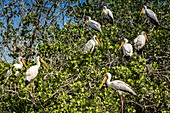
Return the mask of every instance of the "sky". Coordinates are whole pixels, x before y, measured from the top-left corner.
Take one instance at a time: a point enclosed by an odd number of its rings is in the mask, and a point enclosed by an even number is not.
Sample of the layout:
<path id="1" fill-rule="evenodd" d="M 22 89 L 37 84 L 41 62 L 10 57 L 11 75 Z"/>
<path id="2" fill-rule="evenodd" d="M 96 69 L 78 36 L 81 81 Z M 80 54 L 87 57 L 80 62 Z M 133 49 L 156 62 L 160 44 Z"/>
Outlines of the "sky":
<path id="1" fill-rule="evenodd" d="M 9 63 L 12 63 L 13 62 L 13 58 L 12 58 L 8 56 L 9 52 L 10 51 L 6 48 L 2 49 L 5 51 L 3 52 L 7 54 L 5 55 Z M 21 19 L 21 17 L 16 16 L 15 18 L 11 18 L 14 22 L 14 27 L 15 29 L 18 25 Z M 28 3 L 32 6 L 35 1 L 36 0 L 21 0 L 20 4 L 21 3 L 24 3 L 22 4 Z M 3 6 L 7 5 L 8 6 L 11 1 L 14 1 L 12 0 L 0 0 L 0 3 L 3 3 Z M 0 22 L 4 23 L 6 26 L 6 19 L 5 19 L 0 16 Z M 60 28 L 63 28 L 64 27 L 62 23 L 61 23 L 57 20 L 56 20 L 58 23 Z M 65 23 L 71 18 L 65 18 L 64 20 L 64 24 Z M 2 14 L 2 8 L 0 5 L 0 14 Z M 86 0 L 80 0 L 81 3 L 86 2 Z M 0 34 L 0 42 L 2 42 L 2 38 Z M 74 6 L 78 4 L 79 3 L 76 3 L 74 4 L 71 5 Z M 158 5 L 162 4 L 162 1 L 159 1 L 161 2 L 157 5 L 160 6 Z M 0 43 L 0 50 L 2 46 Z M 56 11 L 56 15 L 58 11 L 59 12 L 57 9 Z M 47 5 L 47 8 L 49 6 L 50 8 L 50 5 Z M 166 0 L 164 3 L 165 6 L 166 2 Z M 5 61 L 4 58 L 1 60 Z M 15 9 L 18 11 L 16 7 Z M 61 7 L 63 7 L 62 4 Z M 32 29 L 31 26 L 30 29 Z M 48 0 L 43 0 L 46 1 Z M 72 21 L 74 21 L 73 19 Z M 1 30 L 0 31 L 1 34 Z M 0 55 L 1 57 L 1 53 Z M 1 29 L 1 26 L 0 28 Z"/>
<path id="2" fill-rule="evenodd" d="M 14 17 L 10 19 L 14 21 L 14 25 L 13 23 L 14 29 L 18 27 L 20 20 L 21 22 L 21 17 L 20 16 L 16 16 L 14 19 Z M 8 49 L 6 48 L 2 49 L 5 51 L 3 52 L 5 55 L 9 63 L 12 63 L 13 62 L 13 58 L 8 56 L 9 52 L 10 53 Z M 34 2 L 35 4 L 35 0 L 21 0 L 20 4 L 21 3 L 26 4 L 27 3 L 28 3 L 32 6 Z M 6 4 L 8 6 L 11 1 L 12 3 L 12 0 L 0 0 L 1 4 L 2 2 L 4 7 Z M 5 19 L 0 16 L 0 22 L 4 23 L 6 26 L 6 19 Z M 63 28 L 64 27 L 62 23 L 59 22 L 59 20 L 55 20 L 58 22 L 60 28 Z M 64 18 L 64 23 L 65 23 L 71 18 Z M 3 12 L 1 5 L 0 7 L 0 14 L 2 14 L 2 10 Z M 0 34 L 0 42 L 2 42 L 2 38 Z M 77 3 L 73 4 L 71 5 L 73 6 L 79 4 Z M 48 7 L 52 6 L 49 4 L 50 5 L 45 5 Z M 15 10 L 18 11 L 18 9 L 16 6 Z M 57 9 L 56 12 L 56 14 L 59 14 L 57 12 L 59 12 Z M 0 49 L 2 46 L 3 45 L 0 45 Z M 4 61 L 5 61 L 3 57 L 2 59 Z M 45 3 L 47 0 L 44 0 Z M 61 4 L 60 7 L 63 7 Z M 31 26 L 30 29 L 32 29 Z M 45 19 L 44 22 L 45 24 Z M 25 6 L 27 5 L 23 5 Z M 0 31 L 1 34 L 1 30 Z M 1 57 L 1 53 L 0 55 Z M 0 28 L 1 29 L 1 26 Z M 17 59 L 16 60 L 17 62 Z"/>

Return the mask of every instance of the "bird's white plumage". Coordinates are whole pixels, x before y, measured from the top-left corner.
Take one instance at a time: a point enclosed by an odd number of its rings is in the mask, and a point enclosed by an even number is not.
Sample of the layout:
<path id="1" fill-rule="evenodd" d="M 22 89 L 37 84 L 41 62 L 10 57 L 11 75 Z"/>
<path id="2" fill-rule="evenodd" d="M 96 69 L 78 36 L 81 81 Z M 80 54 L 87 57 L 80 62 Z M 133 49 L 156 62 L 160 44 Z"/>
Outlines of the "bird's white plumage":
<path id="1" fill-rule="evenodd" d="M 95 46 L 98 46 L 98 43 L 95 39 L 96 35 L 94 35 L 92 40 L 91 38 L 86 44 L 84 48 L 84 51 L 91 50 L 91 54 L 94 50 Z"/>
<path id="2" fill-rule="evenodd" d="M 21 73 L 18 71 L 16 71 L 15 74 L 17 76 Z"/>
<path id="3" fill-rule="evenodd" d="M 39 56 L 37 57 L 36 58 L 37 65 L 35 65 L 31 67 L 26 71 L 25 80 L 26 81 L 27 81 L 31 82 L 33 79 L 34 81 L 34 79 L 38 74 L 38 70 L 40 66 Z"/>
<path id="4" fill-rule="evenodd" d="M 12 73 L 10 70 L 8 70 L 6 76 L 10 76 Z"/>
<path id="5" fill-rule="evenodd" d="M 113 22 L 113 15 L 111 11 L 109 11 L 111 10 L 106 8 L 108 7 L 104 6 L 105 10 L 103 13 L 104 17 L 109 19 L 109 20 Z"/>
<path id="6" fill-rule="evenodd" d="M 124 82 L 119 80 L 110 81 L 111 79 L 111 74 L 110 73 L 106 73 L 107 77 L 108 75 L 107 82 L 106 82 L 109 88 L 110 87 L 116 89 L 119 93 L 119 95 L 122 95 L 122 93 L 131 94 L 136 95 L 136 93 L 132 90 L 130 86 Z"/>
<path id="7" fill-rule="evenodd" d="M 18 57 L 18 63 L 20 64 L 15 63 L 17 64 L 14 64 L 14 69 L 13 67 L 14 71 L 16 69 L 22 69 L 23 65 L 24 64 L 20 61 L 24 58 L 20 57 Z M 12 73 L 9 69 L 7 72 L 7 75 L 11 75 Z M 16 71 L 15 74 L 17 76 L 20 74 L 19 71 Z"/>
<path id="8" fill-rule="evenodd" d="M 152 10 L 146 8 L 148 7 L 144 6 L 144 13 L 146 17 L 150 20 L 152 19 L 158 23 L 159 23 L 159 22 L 156 15 Z"/>
<path id="9" fill-rule="evenodd" d="M 98 32 L 102 32 L 100 23 L 97 22 L 93 20 L 91 20 L 91 17 L 87 17 L 88 19 L 87 24 L 86 22 L 87 26 L 88 26 L 95 30 L 100 31 Z"/>
<path id="10" fill-rule="evenodd" d="M 146 32 L 142 31 L 141 34 L 142 35 L 137 36 L 134 40 L 134 44 L 137 50 L 139 50 L 143 48 L 145 44 L 146 40 L 144 34 Z"/>
<path id="11" fill-rule="evenodd" d="M 21 61 L 22 57 L 18 57 L 18 63 L 20 64 L 14 64 L 14 69 L 21 69 L 23 67 L 23 63 Z"/>
<path id="12" fill-rule="evenodd" d="M 125 41 L 124 45 L 122 46 L 123 48 L 123 52 L 125 56 L 130 56 L 130 58 L 133 54 L 133 48 L 131 44 L 129 44 L 127 39 L 124 39 Z"/>

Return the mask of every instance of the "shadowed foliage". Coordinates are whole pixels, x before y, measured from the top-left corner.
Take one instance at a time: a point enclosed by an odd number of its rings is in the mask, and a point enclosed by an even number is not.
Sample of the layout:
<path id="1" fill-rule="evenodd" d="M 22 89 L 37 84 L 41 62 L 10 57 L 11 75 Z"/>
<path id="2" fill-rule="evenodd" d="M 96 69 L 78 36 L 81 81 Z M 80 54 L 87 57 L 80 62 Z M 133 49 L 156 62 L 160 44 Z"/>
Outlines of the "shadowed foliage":
<path id="1" fill-rule="evenodd" d="M 7 112 L 30 112 L 34 111 L 39 112 L 111 112 L 116 113 L 121 111 L 121 101 L 117 91 L 104 85 L 99 91 L 99 86 L 105 76 L 105 73 L 108 72 L 112 74 L 112 80 L 120 80 L 125 82 L 130 85 L 132 89 L 137 93 L 137 98 L 130 95 L 123 95 L 124 101 L 124 113 L 152 113 L 163 112 L 165 113 L 169 111 L 169 101 L 168 96 L 169 86 L 169 50 L 170 32 L 166 30 L 155 30 L 149 33 L 150 27 L 148 20 L 144 25 L 145 15 L 138 16 L 144 4 L 146 5 L 157 14 L 158 19 L 162 25 L 169 28 L 169 13 L 170 5 L 168 1 L 164 5 L 164 1 L 149 1 L 138 0 L 134 1 L 130 0 L 119 0 L 115 1 L 111 0 L 99 1 L 93 1 L 89 0 L 83 1 L 67 1 L 63 0 L 55 2 L 50 0 L 46 1 L 43 0 L 35 2 L 32 5 L 13 0 L 6 6 L 1 3 L 2 11 L 0 17 L 4 18 L 5 22 L 0 22 L 1 31 L 0 36 L 2 40 L 0 43 L 1 52 L 0 69 L 0 111 Z M 33 57 L 38 55 L 43 58 L 50 68 L 48 70 L 42 63 L 38 75 L 35 79 L 35 98 L 30 86 L 25 87 L 25 77 L 26 69 L 22 68 L 20 71 L 21 75 L 15 76 L 15 70 L 12 70 L 12 64 L 2 61 L 2 57 L 7 57 L 3 54 L 6 49 L 11 52 L 7 54 L 16 60 L 18 56 L 22 56 L 27 63 L 28 68 L 35 64 Z M 127 38 L 132 45 L 134 40 L 143 31 L 145 31 L 149 40 L 144 47 L 144 58 L 142 58 L 133 45 L 133 50 L 134 52 L 131 61 L 127 61 L 123 56 L 123 49 L 118 50 L 123 38 Z M 85 45 L 93 36 L 92 31 L 97 36 L 103 47 L 97 46 L 92 56 L 90 51 L 83 51 Z M 98 22 L 102 25 L 102 33 L 100 33 L 83 26 L 86 16 L 90 16 L 94 20 Z M 101 12 L 104 5 L 112 11 L 114 19 L 114 24 L 112 25 L 107 23 L 101 15 Z M 22 17 L 17 27 L 14 23 L 13 23 L 15 16 Z M 6 74 L 6 73 L 9 68 L 12 72 L 11 76 Z M 65 24 L 62 20 L 66 17 L 70 18 Z M 62 23 L 63 27 L 59 27 Z"/>

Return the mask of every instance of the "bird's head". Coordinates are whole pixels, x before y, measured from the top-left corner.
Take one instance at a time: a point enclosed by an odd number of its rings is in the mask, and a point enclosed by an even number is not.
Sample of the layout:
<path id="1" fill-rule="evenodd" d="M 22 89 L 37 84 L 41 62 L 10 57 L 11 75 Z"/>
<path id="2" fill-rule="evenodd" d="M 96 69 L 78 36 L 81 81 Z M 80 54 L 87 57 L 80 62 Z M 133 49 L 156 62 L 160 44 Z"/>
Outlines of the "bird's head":
<path id="1" fill-rule="evenodd" d="M 26 62 L 24 62 L 22 57 L 17 58 L 20 59 L 18 60 L 22 62 L 22 63 L 26 68 L 27 69 L 28 69 L 25 63 Z"/>
<path id="2" fill-rule="evenodd" d="M 144 10 L 148 8 L 144 5 L 141 11 L 140 16 Z"/>
<path id="3" fill-rule="evenodd" d="M 141 35 L 145 35 L 144 36 L 148 43 L 150 41 L 148 39 L 145 32 L 143 31 L 142 30 Z"/>
<path id="4" fill-rule="evenodd" d="M 110 73 L 106 73 L 106 78 L 108 78 L 106 79 L 111 78 L 111 74 Z"/>
<path id="5" fill-rule="evenodd" d="M 106 80 L 111 78 L 111 74 L 110 73 L 106 73 L 105 77 L 102 82 L 99 88 L 100 90 L 101 88 L 103 85 L 103 84 Z"/>
<path id="6" fill-rule="evenodd" d="M 87 16 L 86 20 L 83 26 L 83 28 L 88 21 L 89 20 L 91 20 L 91 17 Z"/>
<path id="7" fill-rule="evenodd" d="M 124 39 L 121 44 L 118 50 L 120 50 L 123 45 L 129 41 L 126 39 Z"/>
<path id="8" fill-rule="evenodd" d="M 49 68 L 45 61 L 39 56 L 38 55 L 37 60 L 38 60 L 42 62 L 47 68 Z"/>
<path id="9" fill-rule="evenodd" d="M 122 41 L 125 43 L 129 42 L 128 41 L 126 38 Z"/>
<path id="10" fill-rule="evenodd" d="M 93 38 L 96 42 L 97 40 L 97 46 L 98 44 L 102 47 L 103 49 L 103 47 L 99 41 L 97 36 L 95 35 L 94 34 Z"/>
<path id="11" fill-rule="evenodd" d="M 148 8 L 144 5 L 143 8 L 146 9 Z"/>
<path id="12" fill-rule="evenodd" d="M 106 6 L 104 6 L 101 14 L 101 16 L 106 9 L 107 9 Z"/>

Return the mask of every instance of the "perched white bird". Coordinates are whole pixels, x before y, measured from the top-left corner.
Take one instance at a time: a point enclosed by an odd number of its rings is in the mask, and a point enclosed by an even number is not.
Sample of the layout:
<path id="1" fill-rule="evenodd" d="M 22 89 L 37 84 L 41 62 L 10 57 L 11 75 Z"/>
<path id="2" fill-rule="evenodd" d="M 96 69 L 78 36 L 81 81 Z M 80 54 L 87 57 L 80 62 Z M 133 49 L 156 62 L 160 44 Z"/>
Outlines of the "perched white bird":
<path id="1" fill-rule="evenodd" d="M 102 82 L 99 88 L 101 89 L 102 86 L 105 81 L 107 80 L 106 84 L 108 85 L 106 86 L 113 88 L 117 90 L 121 98 L 122 108 L 122 113 L 123 113 L 123 95 L 122 97 L 123 93 L 128 94 L 132 94 L 130 95 L 136 96 L 136 93 L 132 90 L 130 86 L 124 82 L 119 80 L 110 81 L 111 79 L 111 74 L 110 73 L 106 73 L 106 76 Z"/>
<path id="2" fill-rule="evenodd" d="M 37 58 L 36 56 L 36 61 L 37 65 L 31 66 L 26 72 L 25 79 L 25 83 L 26 87 L 32 80 L 33 82 L 33 89 L 34 87 L 34 80 L 35 78 L 38 74 L 38 70 L 40 66 L 40 60 L 48 69 L 48 65 L 44 62 L 42 58 L 38 56 Z"/>
<path id="3" fill-rule="evenodd" d="M 148 43 L 149 42 L 145 32 L 143 31 L 142 30 L 141 35 L 137 36 L 134 40 L 134 45 L 135 45 L 138 52 L 141 50 L 142 52 L 142 56 L 143 54 L 143 48 L 147 39 Z"/>
<path id="4" fill-rule="evenodd" d="M 26 65 L 25 66 L 25 62 L 24 62 L 22 57 L 18 57 L 18 60 L 19 64 L 14 64 L 14 69 L 21 69 L 23 66 L 24 63 L 24 66 L 28 69 Z"/>
<path id="5" fill-rule="evenodd" d="M 20 64 L 14 64 L 14 66 L 13 70 L 17 69 L 15 70 L 20 69 L 22 69 L 23 65 L 23 63 L 26 68 L 27 69 L 28 69 L 25 63 L 26 62 L 24 62 L 22 57 L 18 57 L 18 63 Z M 8 76 L 12 74 L 13 73 L 9 70 L 8 69 L 7 74 Z M 15 74 L 17 77 L 19 75 L 19 71 L 16 71 Z"/>
<path id="6" fill-rule="evenodd" d="M 87 24 L 89 27 L 97 31 L 102 32 L 100 23 L 97 22 L 93 20 L 90 19 L 92 18 L 88 16 L 86 19 L 85 23 L 84 23 L 83 27 Z"/>
<path id="7" fill-rule="evenodd" d="M 124 56 L 125 56 L 128 61 L 129 59 L 129 57 L 130 59 L 133 54 L 133 48 L 131 44 L 127 42 L 129 41 L 125 38 L 122 43 L 118 50 L 120 50 L 120 49 L 123 45 L 123 50 Z"/>
<path id="8" fill-rule="evenodd" d="M 156 15 L 152 10 L 148 9 L 146 9 L 148 8 L 144 5 L 141 11 L 140 16 L 143 12 L 143 15 L 144 13 L 147 18 L 148 19 L 149 19 L 151 23 L 157 26 L 160 26 L 159 30 L 160 29 L 170 30 L 170 29 L 163 26 L 159 24 L 159 23 L 158 19 Z M 151 32 L 153 30 L 152 28 Z M 150 23 L 150 25 L 151 25 L 151 24 Z M 154 27 L 153 26 L 153 28 L 154 28 Z"/>
<path id="9" fill-rule="evenodd" d="M 156 15 L 152 10 L 148 9 L 146 9 L 148 8 L 144 5 L 140 14 L 141 16 L 142 13 L 145 14 L 145 15 L 150 21 L 152 23 L 157 26 L 158 26 L 159 22 Z"/>
<path id="10" fill-rule="evenodd" d="M 98 46 L 98 44 L 103 48 L 96 35 L 95 36 L 94 34 L 93 39 L 89 40 L 86 44 L 84 48 L 84 51 L 91 50 L 91 54 L 94 50 L 95 46 Z"/>
<path id="11" fill-rule="evenodd" d="M 102 11 L 101 16 L 103 14 L 106 19 L 108 19 L 109 23 L 113 24 L 113 15 L 111 11 L 110 10 L 109 8 L 108 10 L 106 6 L 105 5 Z"/>

